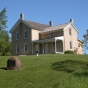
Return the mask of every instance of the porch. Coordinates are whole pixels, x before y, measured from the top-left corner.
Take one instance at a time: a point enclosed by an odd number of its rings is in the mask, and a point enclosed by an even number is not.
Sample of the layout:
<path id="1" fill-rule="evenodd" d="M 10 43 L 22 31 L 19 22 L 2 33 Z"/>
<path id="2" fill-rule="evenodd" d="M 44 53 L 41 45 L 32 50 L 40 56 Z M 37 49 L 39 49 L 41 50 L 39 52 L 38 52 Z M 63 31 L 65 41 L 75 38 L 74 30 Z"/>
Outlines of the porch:
<path id="1" fill-rule="evenodd" d="M 44 54 L 55 53 L 56 54 L 57 53 L 64 54 L 64 37 L 62 36 L 60 37 L 56 37 L 48 39 L 40 40 L 38 40 L 32 41 L 32 54 L 36 54 L 36 52 L 37 50 L 39 54 Z"/>

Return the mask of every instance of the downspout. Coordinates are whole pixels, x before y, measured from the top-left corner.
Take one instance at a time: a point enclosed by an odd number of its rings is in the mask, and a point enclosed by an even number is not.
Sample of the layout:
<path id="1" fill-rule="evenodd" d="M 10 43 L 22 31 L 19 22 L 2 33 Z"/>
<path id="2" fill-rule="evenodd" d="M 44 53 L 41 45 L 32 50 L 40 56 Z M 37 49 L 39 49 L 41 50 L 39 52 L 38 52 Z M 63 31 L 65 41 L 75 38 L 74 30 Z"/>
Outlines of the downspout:
<path id="1" fill-rule="evenodd" d="M 55 40 L 55 55 L 56 53 L 56 38 Z"/>

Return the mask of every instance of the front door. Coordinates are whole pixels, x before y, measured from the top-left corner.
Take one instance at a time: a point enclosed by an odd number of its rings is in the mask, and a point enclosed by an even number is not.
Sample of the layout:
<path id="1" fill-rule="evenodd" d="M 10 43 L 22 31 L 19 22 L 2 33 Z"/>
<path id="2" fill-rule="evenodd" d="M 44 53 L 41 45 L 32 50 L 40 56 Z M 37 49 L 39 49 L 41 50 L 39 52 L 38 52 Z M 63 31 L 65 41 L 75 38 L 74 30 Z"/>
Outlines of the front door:
<path id="1" fill-rule="evenodd" d="M 45 54 L 49 53 L 48 52 L 48 43 L 45 43 Z"/>

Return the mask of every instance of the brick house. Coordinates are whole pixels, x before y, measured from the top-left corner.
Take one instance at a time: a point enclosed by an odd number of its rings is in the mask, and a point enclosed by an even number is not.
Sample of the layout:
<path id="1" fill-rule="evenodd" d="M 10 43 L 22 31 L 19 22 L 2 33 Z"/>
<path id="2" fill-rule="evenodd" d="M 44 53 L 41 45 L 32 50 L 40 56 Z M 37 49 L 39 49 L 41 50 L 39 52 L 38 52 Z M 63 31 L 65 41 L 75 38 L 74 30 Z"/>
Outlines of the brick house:
<path id="1" fill-rule="evenodd" d="M 25 20 L 24 19 L 24 14 L 22 14 L 21 13 L 20 18 L 11 29 L 10 32 L 12 35 L 12 55 L 31 55 L 36 54 L 36 50 L 39 54 L 56 53 L 60 53 L 63 54 L 64 52 L 64 51 L 68 50 L 72 50 L 76 53 L 79 54 L 83 54 L 82 47 L 82 41 L 78 39 L 78 31 L 74 25 L 73 20 L 74 19 L 70 19 L 70 22 L 62 24 L 55 26 L 54 27 L 52 21 L 49 22 L 49 25 L 42 24 L 38 23 Z"/>

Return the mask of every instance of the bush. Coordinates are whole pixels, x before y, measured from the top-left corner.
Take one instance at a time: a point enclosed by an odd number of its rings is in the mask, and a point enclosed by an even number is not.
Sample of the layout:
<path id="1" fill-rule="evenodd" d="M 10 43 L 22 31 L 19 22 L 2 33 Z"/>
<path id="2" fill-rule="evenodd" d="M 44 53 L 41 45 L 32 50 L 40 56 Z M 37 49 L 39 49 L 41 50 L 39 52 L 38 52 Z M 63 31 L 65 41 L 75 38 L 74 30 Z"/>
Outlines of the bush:
<path id="1" fill-rule="evenodd" d="M 68 50 L 63 53 L 65 54 L 74 54 L 74 51 L 70 50 Z"/>
<path id="2" fill-rule="evenodd" d="M 6 54 L 6 56 L 11 56 L 11 52 L 8 51 Z"/>

